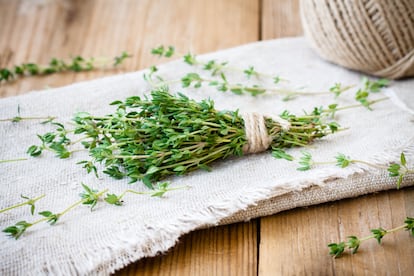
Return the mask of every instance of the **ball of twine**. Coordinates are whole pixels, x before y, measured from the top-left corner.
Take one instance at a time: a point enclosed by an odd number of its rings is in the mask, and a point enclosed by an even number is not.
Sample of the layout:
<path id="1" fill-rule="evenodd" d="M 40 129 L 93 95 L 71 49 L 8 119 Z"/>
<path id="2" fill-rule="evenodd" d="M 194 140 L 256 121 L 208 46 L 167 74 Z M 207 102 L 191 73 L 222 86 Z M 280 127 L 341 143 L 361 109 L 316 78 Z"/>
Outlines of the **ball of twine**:
<path id="1" fill-rule="evenodd" d="M 414 0 L 349 0 L 345 1 L 337 0 L 301 0 L 301 17 L 304 30 L 314 49 L 324 58 L 339 65 L 373 75 L 393 79 L 414 76 Z"/>

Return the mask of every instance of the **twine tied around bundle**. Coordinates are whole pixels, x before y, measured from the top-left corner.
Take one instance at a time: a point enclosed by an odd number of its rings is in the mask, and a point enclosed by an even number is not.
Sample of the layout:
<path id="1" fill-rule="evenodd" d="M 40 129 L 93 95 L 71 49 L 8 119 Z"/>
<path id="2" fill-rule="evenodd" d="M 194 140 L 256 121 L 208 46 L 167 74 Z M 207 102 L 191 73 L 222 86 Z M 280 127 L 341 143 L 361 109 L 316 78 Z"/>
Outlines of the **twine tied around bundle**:
<path id="1" fill-rule="evenodd" d="M 414 0 L 349 0 L 345 1 L 331 0 L 301 0 L 300 5 L 302 23 L 305 34 L 311 45 L 321 57 L 339 65 L 373 75 L 393 79 L 414 76 Z"/>
<path id="2" fill-rule="evenodd" d="M 257 113 L 254 112 L 250 113 L 245 113 L 241 115 L 244 121 L 244 125 L 247 142 L 243 147 L 243 153 L 245 154 L 258 153 L 266 151 L 270 146 L 272 142 L 272 137 L 268 134 L 268 130 L 266 126 L 266 118 L 269 118 L 276 122 L 281 126 L 281 130 L 287 131 L 290 127 L 290 123 L 286 120 L 283 119 L 278 116 L 268 115 L 264 115 Z"/>

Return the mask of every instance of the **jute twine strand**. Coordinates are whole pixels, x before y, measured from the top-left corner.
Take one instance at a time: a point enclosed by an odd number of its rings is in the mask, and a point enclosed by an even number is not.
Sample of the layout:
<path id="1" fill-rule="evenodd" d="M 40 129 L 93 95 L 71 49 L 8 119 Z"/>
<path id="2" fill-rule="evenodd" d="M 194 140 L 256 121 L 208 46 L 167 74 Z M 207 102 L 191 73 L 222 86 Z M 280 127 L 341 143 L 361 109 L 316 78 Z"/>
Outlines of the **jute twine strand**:
<path id="1" fill-rule="evenodd" d="M 290 126 L 289 122 L 277 116 L 268 115 L 268 116 L 260 114 L 254 112 L 252 113 L 246 113 L 241 115 L 244 121 L 244 125 L 247 142 L 242 149 L 244 154 L 258 153 L 266 151 L 270 146 L 272 142 L 272 138 L 269 136 L 268 131 L 266 125 L 266 118 L 270 118 L 281 126 L 281 130 L 288 130 Z"/>
<path id="2" fill-rule="evenodd" d="M 414 76 L 414 0 L 350 0 L 346 1 L 334 0 L 301 0 L 301 17 L 305 33 L 314 49 L 325 59 L 351 69 L 374 75 L 393 79 Z"/>

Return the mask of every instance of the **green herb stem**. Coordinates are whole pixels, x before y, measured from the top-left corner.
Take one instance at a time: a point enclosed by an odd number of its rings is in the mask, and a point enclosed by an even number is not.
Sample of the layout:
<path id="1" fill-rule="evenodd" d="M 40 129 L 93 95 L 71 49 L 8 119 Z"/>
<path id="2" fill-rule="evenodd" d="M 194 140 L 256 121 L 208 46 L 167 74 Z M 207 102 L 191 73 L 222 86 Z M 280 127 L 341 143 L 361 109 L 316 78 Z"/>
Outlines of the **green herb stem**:
<path id="1" fill-rule="evenodd" d="M 80 205 L 84 202 L 86 201 L 84 199 L 80 199 L 82 200 L 79 200 L 71 205 L 65 209 L 60 213 L 59 212 L 59 216 L 62 216 L 70 211 Z"/>
<path id="2" fill-rule="evenodd" d="M 19 158 L 15 159 L 10 159 L 4 160 L 0 160 L 0 163 L 7 163 L 12 162 L 25 161 L 29 159 L 26 158 Z"/>
<path id="3" fill-rule="evenodd" d="M 354 104 L 356 105 L 351 105 L 337 108 L 336 110 L 339 111 L 349 109 L 360 107 L 363 107 L 367 105 L 361 104 Z M 368 101 L 368 105 L 370 106 L 376 103 L 383 102 L 381 101 L 389 100 L 389 98 L 385 97 L 386 98 L 381 98 L 376 100 Z M 329 108 L 328 110 L 323 110 L 323 112 L 330 112 Z"/>
<path id="4" fill-rule="evenodd" d="M 356 160 L 354 159 L 349 161 L 352 163 L 358 163 L 367 165 L 374 168 L 381 169 L 386 169 L 389 167 L 387 166 L 379 165 L 365 161 L 361 160 Z"/>
<path id="5" fill-rule="evenodd" d="M 182 81 L 181 79 L 176 79 L 165 81 L 167 80 L 159 80 L 159 82 L 155 83 L 153 79 L 148 80 L 147 78 L 147 81 L 150 85 L 151 86 L 151 90 L 142 91 L 144 92 L 142 93 L 147 93 L 152 91 L 153 90 L 158 89 L 163 87 L 168 86 L 179 83 L 183 82 Z"/>
<path id="6" fill-rule="evenodd" d="M 29 227 L 31 227 L 35 225 L 43 222 L 48 220 L 48 218 L 41 218 L 35 221 L 31 222 Z"/>
<path id="7" fill-rule="evenodd" d="M 82 204 L 86 202 L 88 200 L 86 199 L 82 199 L 77 201 L 65 209 L 60 213 L 59 214 L 60 217 L 69 212 L 73 209 Z M 108 189 L 105 189 L 95 195 L 98 197 L 98 198 L 107 192 L 108 192 Z"/>
<path id="8" fill-rule="evenodd" d="M 397 227 L 392 229 L 386 230 L 385 231 L 387 234 L 395 232 L 402 230 L 404 230 L 407 226 L 407 224 L 402 224 L 404 225 L 401 225 Z M 361 242 L 366 241 L 371 239 L 376 238 L 376 235 L 370 235 L 359 239 Z"/>
<path id="9" fill-rule="evenodd" d="M 329 165 L 337 163 L 334 161 L 330 161 L 320 162 L 312 161 L 312 165 Z"/>
<path id="10" fill-rule="evenodd" d="M 414 218 L 407 217 L 404 224 L 394 228 L 387 230 L 380 227 L 376 229 L 370 229 L 373 234 L 362 238 L 358 238 L 357 236 L 348 236 L 348 241 L 344 241 L 339 243 L 332 243 L 328 244 L 330 251 L 329 253 L 335 258 L 340 257 L 345 251 L 345 249 L 350 249 L 352 254 L 357 253 L 361 243 L 371 239 L 376 239 L 379 244 L 381 244 L 383 237 L 391 233 L 397 232 L 402 230 L 406 230 L 410 232 L 414 236 Z"/>
<path id="11" fill-rule="evenodd" d="M 71 140 L 70 145 L 75 145 L 81 142 L 87 140 L 85 139 L 89 139 L 89 137 L 85 136 L 83 137 L 82 137 L 74 141 L 72 141 Z"/>
<path id="12" fill-rule="evenodd" d="M 328 91 L 322 91 L 324 92 L 318 91 L 319 92 L 313 91 L 295 91 L 287 89 L 280 88 L 274 87 L 267 87 L 256 85 L 258 86 L 247 86 L 227 83 L 228 89 L 231 91 L 247 91 L 254 92 L 253 95 L 256 93 L 260 94 L 264 91 L 270 91 L 279 94 L 291 96 L 295 96 L 299 95 L 306 96 L 311 96 L 327 94 L 332 94 L 332 92 Z M 212 79 L 201 78 L 198 80 L 202 82 L 210 83 L 210 84 L 215 82 L 218 80 Z M 351 88 L 350 86 L 348 89 Z"/>
<path id="13" fill-rule="evenodd" d="M 21 207 L 27 205 L 31 205 L 35 203 L 37 201 L 45 197 L 44 193 L 43 195 L 33 198 L 21 203 L 8 207 L 1 210 L 0 209 L 0 213 L 3 213 L 13 209 Z"/>
<path id="14" fill-rule="evenodd" d="M 387 166 L 379 165 L 365 161 L 361 160 L 357 160 L 351 159 L 353 160 L 349 160 L 349 163 L 354 163 L 352 164 L 358 163 L 367 165 L 374 168 L 381 169 L 385 169 L 389 168 Z M 318 165 L 336 164 L 338 162 L 334 161 L 326 161 L 324 162 L 313 162 L 313 164 Z"/>
<path id="15" fill-rule="evenodd" d="M 25 120 L 46 120 L 50 121 L 56 119 L 57 117 L 50 116 L 46 117 L 23 117 L 17 116 L 13 118 L 0 119 L 0 122 L 6 122 L 8 121 L 13 122 L 17 122 Z"/>
<path id="16" fill-rule="evenodd" d="M 70 155 L 74 154 L 72 153 L 80 152 L 84 152 L 88 150 L 85 149 L 77 149 L 69 151 Z"/>
<path id="17" fill-rule="evenodd" d="M 154 191 L 138 191 L 130 189 L 128 189 L 123 192 L 123 194 L 122 192 L 118 198 L 120 200 L 128 193 L 130 193 L 138 195 L 150 195 L 154 194 Z M 165 190 L 169 191 L 178 190 L 186 188 L 188 188 L 188 186 L 178 186 L 180 187 L 168 188 Z"/>
<path id="18" fill-rule="evenodd" d="M 152 156 L 148 155 L 113 155 L 112 157 L 116 159 L 129 159 L 133 160 L 140 159 L 146 159 Z"/>

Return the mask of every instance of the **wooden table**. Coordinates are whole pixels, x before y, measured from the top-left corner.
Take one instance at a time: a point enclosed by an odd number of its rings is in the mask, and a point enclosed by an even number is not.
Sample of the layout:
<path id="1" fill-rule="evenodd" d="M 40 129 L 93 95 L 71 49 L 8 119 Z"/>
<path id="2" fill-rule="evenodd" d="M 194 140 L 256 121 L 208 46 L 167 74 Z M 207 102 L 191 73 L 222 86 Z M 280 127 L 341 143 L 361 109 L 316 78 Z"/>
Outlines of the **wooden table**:
<path id="1" fill-rule="evenodd" d="M 149 55 L 150 48 L 162 44 L 173 45 L 185 51 L 190 48 L 196 53 L 204 53 L 255 41 L 302 34 L 297 1 L 283 0 L 130 0 L 123 1 L 99 0 L 92 1 L 80 0 L 19 0 L 0 0 L 0 67 L 31 61 L 44 64 L 52 57 L 68 57 L 75 55 L 112 57 L 126 50 L 133 54 L 134 58 L 125 63 L 122 70 L 101 70 L 77 74 L 69 73 L 44 77 L 34 77 L 0 86 L 0 96 L 5 97 L 25 93 L 31 90 L 61 86 L 75 82 L 144 68 L 163 61 Z M 369 234 L 369 229 L 379 227 L 390 228 L 401 224 L 406 216 L 414 216 L 414 188 L 392 191 L 306 208 L 297 209 L 252 221 L 197 231 L 183 237 L 177 246 L 162 256 L 140 260 L 121 271 L 117 275 L 299 275 L 307 274 L 322 275 L 338 274 L 375 275 L 414 275 L 414 239 L 405 232 L 389 235 L 379 247 L 373 239 L 364 243 L 357 255 L 347 255 L 336 260 L 329 256 L 326 244 L 332 241 L 338 241 L 352 234 L 364 236 Z"/>

